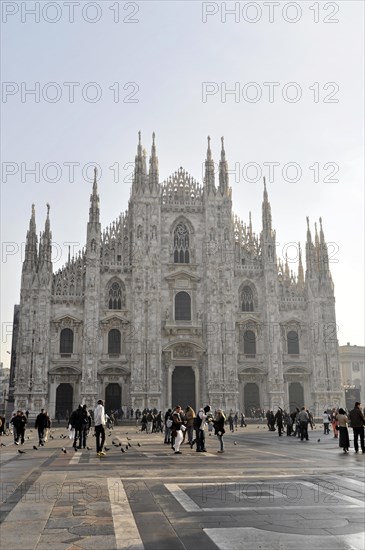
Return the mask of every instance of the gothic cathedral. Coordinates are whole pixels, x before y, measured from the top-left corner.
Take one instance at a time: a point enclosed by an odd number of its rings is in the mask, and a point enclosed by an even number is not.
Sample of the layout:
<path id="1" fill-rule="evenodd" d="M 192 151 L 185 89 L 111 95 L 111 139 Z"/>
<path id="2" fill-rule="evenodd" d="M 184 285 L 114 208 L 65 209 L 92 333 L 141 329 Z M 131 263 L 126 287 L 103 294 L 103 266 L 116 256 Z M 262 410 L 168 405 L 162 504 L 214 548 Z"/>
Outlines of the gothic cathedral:
<path id="1" fill-rule="evenodd" d="M 223 139 L 217 179 L 208 138 L 204 183 L 200 185 L 182 168 L 160 184 L 154 134 L 148 170 L 140 134 L 128 209 L 102 231 L 99 219 L 99 200 L 96 171 L 90 201 L 86 247 L 53 274 L 49 206 L 44 230 L 37 241 L 34 205 L 27 235 L 22 275 L 14 393 L 15 407 L 37 412 L 44 406 L 54 418 L 56 413 L 64 416 L 81 402 L 92 408 L 98 398 L 106 399 L 106 411 L 123 407 L 164 409 L 177 403 L 197 407 L 209 403 L 212 407 L 248 413 L 254 409 L 291 408 L 304 405 L 318 415 L 329 405 L 338 405 L 342 398 L 336 329 L 334 288 L 329 269 L 328 252 L 321 221 L 313 241 L 307 218 L 306 267 L 305 274 L 299 244 L 297 274 L 290 270 L 287 258 L 277 259 L 276 241 L 267 190 L 264 182 L 261 231 L 255 234 L 251 222 L 244 224 L 232 211 L 232 196 Z"/>

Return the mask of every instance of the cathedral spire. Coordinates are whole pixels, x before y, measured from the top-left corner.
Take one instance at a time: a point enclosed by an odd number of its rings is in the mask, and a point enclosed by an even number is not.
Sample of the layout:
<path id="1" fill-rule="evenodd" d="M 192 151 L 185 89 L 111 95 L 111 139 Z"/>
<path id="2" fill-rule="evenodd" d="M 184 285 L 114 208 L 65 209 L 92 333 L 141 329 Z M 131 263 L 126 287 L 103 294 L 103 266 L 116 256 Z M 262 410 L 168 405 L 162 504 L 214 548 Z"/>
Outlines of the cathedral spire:
<path id="1" fill-rule="evenodd" d="M 49 214 L 50 210 L 50 206 L 47 202 L 47 213 L 44 232 L 41 235 L 39 249 L 39 271 L 43 267 L 49 268 L 52 263 L 52 234 L 50 230 L 50 221 Z"/>
<path id="2" fill-rule="evenodd" d="M 94 179 L 93 184 L 92 193 L 90 197 L 89 220 L 89 223 L 99 223 L 100 219 L 99 198 L 97 184 L 97 170 L 95 166 L 94 171 Z"/>
<path id="3" fill-rule="evenodd" d="M 309 217 L 306 218 L 307 224 L 307 229 L 306 252 L 306 270 L 307 272 L 306 279 L 308 278 L 307 276 L 312 276 L 314 272 L 314 265 L 315 259 L 314 255 L 315 255 L 310 228 L 309 221 Z"/>
<path id="4" fill-rule="evenodd" d="M 228 169 L 228 165 L 226 159 L 224 145 L 224 137 L 221 137 L 221 154 L 219 166 L 219 188 L 220 192 L 223 196 L 227 196 L 229 187 Z"/>
<path id="5" fill-rule="evenodd" d="M 262 208 L 262 221 L 264 236 L 267 237 L 271 236 L 272 230 L 272 223 L 271 208 L 270 203 L 268 199 L 268 195 L 266 187 L 266 180 L 264 176 L 263 180 L 264 184 L 264 188 Z"/>
<path id="6" fill-rule="evenodd" d="M 155 138 L 155 134 L 153 131 L 152 137 L 152 141 L 151 154 L 149 162 L 149 185 L 151 193 L 156 192 L 158 188 L 159 180 L 159 175 L 158 158 L 156 152 Z"/>
<path id="7" fill-rule="evenodd" d="M 208 195 L 212 193 L 215 194 L 216 189 L 215 185 L 214 162 L 213 162 L 210 144 L 211 139 L 209 135 L 207 139 L 208 140 L 207 153 L 205 164 L 205 176 L 204 180 Z"/>
<path id="8" fill-rule="evenodd" d="M 302 255 L 301 246 L 299 242 L 298 244 L 298 252 L 299 256 L 298 271 L 298 283 L 300 286 L 304 286 L 304 274 L 302 262 Z"/>
<path id="9" fill-rule="evenodd" d="M 320 216 L 319 220 L 320 224 L 319 247 L 319 251 L 320 269 L 322 276 L 328 276 L 329 274 L 329 262 L 327 245 L 325 239 L 322 224 L 322 219 Z"/>
<path id="10" fill-rule="evenodd" d="M 145 180 L 146 174 L 146 153 L 143 149 L 141 141 L 141 130 L 138 133 L 138 139 L 137 154 L 135 157 L 135 165 L 133 183 L 133 191 L 137 192 L 140 191 L 144 191 Z"/>
<path id="11" fill-rule="evenodd" d="M 36 268 L 37 264 L 37 239 L 35 217 L 35 206 L 36 205 L 32 204 L 32 211 L 26 238 L 25 249 L 25 256 L 23 264 L 23 270 L 31 270 Z"/>

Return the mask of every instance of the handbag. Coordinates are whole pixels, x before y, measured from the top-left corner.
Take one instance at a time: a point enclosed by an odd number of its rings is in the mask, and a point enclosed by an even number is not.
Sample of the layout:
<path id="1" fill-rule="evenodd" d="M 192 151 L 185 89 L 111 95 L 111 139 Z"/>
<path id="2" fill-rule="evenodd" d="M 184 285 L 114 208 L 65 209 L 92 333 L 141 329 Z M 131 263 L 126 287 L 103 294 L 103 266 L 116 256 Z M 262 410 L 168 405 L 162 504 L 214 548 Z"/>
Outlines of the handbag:
<path id="1" fill-rule="evenodd" d="M 182 424 L 180 427 L 180 428 L 184 433 L 186 430 L 186 426 Z"/>

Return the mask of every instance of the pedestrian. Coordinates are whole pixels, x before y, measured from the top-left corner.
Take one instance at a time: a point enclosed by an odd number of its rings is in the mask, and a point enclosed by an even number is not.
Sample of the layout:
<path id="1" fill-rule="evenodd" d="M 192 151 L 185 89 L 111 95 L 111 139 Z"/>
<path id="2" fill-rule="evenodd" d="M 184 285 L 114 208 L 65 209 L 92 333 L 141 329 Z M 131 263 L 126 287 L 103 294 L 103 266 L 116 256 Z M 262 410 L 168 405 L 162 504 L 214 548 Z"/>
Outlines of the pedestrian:
<path id="1" fill-rule="evenodd" d="M 336 420 L 337 418 L 337 424 L 339 428 L 339 447 L 341 447 L 345 453 L 348 453 L 350 445 L 348 429 L 348 418 L 344 409 L 340 408 L 337 415 Z"/>
<path id="2" fill-rule="evenodd" d="M 164 440 L 164 444 L 171 444 L 171 434 L 172 420 L 171 416 L 173 411 L 169 408 L 166 412 L 164 417 L 165 435 Z"/>
<path id="3" fill-rule="evenodd" d="M 72 412 L 70 419 L 70 424 L 73 431 L 74 429 L 74 440 L 73 447 L 81 449 L 82 431 L 84 422 L 83 421 L 84 417 L 83 412 L 81 405 L 79 405 L 77 409 Z"/>
<path id="4" fill-rule="evenodd" d="M 220 453 L 224 453 L 224 447 L 223 438 L 225 431 L 224 427 L 226 419 L 224 414 L 222 410 L 218 409 L 216 413 L 216 416 L 213 422 L 215 433 L 215 434 L 218 438 L 218 440 L 220 444 L 220 449 L 216 452 Z"/>
<path id="5" fill-rule="evenodd" d="M 231 411 L 227 419 L 227 420 L 229 424 L 230 431 L 233 432 L 234 432 L 234 421 L 233 416 Z"/>
<path id="6" fill-rule="evenodd" d="M 196 446 L 197 444 L 196 452 L 206 452 L 205 437 L 205 429 L 207 417 L 208 413 L 210 413 L 210 406 L 208 405 L 205 407 L 200 409 L 194 421 L 194 427 L 196 435 Z"/>
<path id="7" fill-rule="evenodd" d="M 85 403 L 82 408 L 82 419 L 83 421 L 81 431 L 81 438 L 80 443 L 84 450 L 86 447 L 87 439 L 91 426 L 91 416 L 88 411 L 87 409 L 87 405 Z"/>
<path id="8" fill-rule="evenodd" d="M 358 453 L 359 448 L 358 447 L 358 438 L 360 438 L 360 444 L 362 453 L 365 453 L 364 436 L 364 430 L 365 418 L 363 412 L 362 414 L 361 405 L 359 402 L 355 402 L 355 407 L 350 411 L 349 415 L 349 419 L 351 423 L 351 426 L 353 430 L 354 438 L 354 445 L 355 453 Z"/>
<path id="9" fill-rule="evenodd" d="M 291 436 L 292 435 L 293 425 L 293 421 L 292 416 L 288 413 L 286 413 L 285 418 L 284 416 L 286 426 L 286 430 L 287 436 Z"/>
<path id="10" fill-rule="evenodd" d="M 25 414 L 20 410 L 18 410 L 15 416 L 14 415 L 11 421 L 14 427 L 14 443 L 19 446 L 19 438 L 20 440 L 21 445 L 24 445 L 25 433 L 25 429 L 27 422 L 27 420 Z"/>
<path id="11" fill-rule="evenodd" d="M 45 431 L 48 425 L 48 420 L 47 415 L 44 409 L 42 408 L 39 414 L 37 415 L 35 423 L 35 428 L 38 430 L 39 446 L 44 446 L 45 438 Z"/>
<path id="12" fill-rule="evenodd" d="M 103 456 L 106 454 L 103 450 L 104 445 L 105 441 L 105 426 L 106 422 L 105 417 L 105 410 L 103 404 L 103 400 L 99 399 L 96 406 L 94 410 L 94 424 L 95 428 L 96 448 L 96 452 L 98 456 Z"/>
<path id="13" fill-rule="evenodd" d="M 154 416 L 152 412 L 152 410 L 149 410 L 146 417 L 147 421 L 147 433 L 150 434 L 152 433 Z"/>
<path id="14" fill-rule="evenodd" d="M 173 448 L 176 454 L 182 454 L 180 450 L 180 446 L 182 442 L 183 438 L 183 427 L 183 422 L 180 414 L 182 409 L 180 405 L 177 405 L 174 410 L 172 414 L 172 422 L 173 420 L 172 429 L 172 434 L 174 438 L 174 444 Z"/>
<path id="15" fill-rule="evenodd" d="M 308 440 L 308 429 L 309 417 L 307 412 L 304 406 L 303 406 L 300 411 L 298 417 L 299 422 L 300 426 L 301 441 L 305 440 L 303 439 L 305 438 L 307 442 Z"/>
<path id="16" fill-rule="evenodd" d="M 188 439 L 188 443 L 191 446 L 194 439 L 194 419 L 196 416 L 194 409 L 190 406 L 187 406 L 185 411 L 186 425 L 186 431 Z"/>
<path id="17" fill-rule="evenodd" d="M 282 436 L 283 426 L 283 412 L 281 408 L 279 406 L 278 409 L 275 415 L 275 420 L 278 430 L 278 435 L 281 436 Z"/>
<path id="18" fill-rule="evenodd" d="M 323 414 L 323 419 L 324 435 L 329 435 L 330 431 L 329 432 L 330 417 L 327 411 L 324 411 Z"/>
<path id="19" fill-rule="evenodd" d="M 331 414 L 331 420 L 334 436 L 332 437 L 337 438 L 338 438 L 337 422 L 336 418 L 337 412 L 336 408 L 333 408 Z"/>
<path id="20" fill-rule="evenodd" d="M 47 411 L 45 411 L 47 421 L 46 428 L 44 434 L 44 442 L 47 442 L 51 426 L 52 425 L 50 417 Z"/>

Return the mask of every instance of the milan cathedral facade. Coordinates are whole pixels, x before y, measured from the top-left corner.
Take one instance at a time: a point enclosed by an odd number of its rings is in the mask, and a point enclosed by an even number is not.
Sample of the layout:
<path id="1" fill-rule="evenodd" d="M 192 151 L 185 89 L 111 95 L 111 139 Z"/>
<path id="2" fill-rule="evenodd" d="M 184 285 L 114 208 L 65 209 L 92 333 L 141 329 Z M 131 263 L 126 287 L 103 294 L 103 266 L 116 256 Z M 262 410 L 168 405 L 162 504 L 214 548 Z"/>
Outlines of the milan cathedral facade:
<path id="1" fill-rule="evenodd" d="M 96 172 L 91 196 L 85 248 L 53 274 L 51 251 L 52 239 L 49 212 L 38 244 L 34 206 L 26 239 L 26 248 L 22 274 L 14 388 L 15 407 L 37 412 L 43 407 L 52 415 L 64 416 L 81 402 L 92 408 L 98 398 L 106 399 L 106 409 L 155 407 L 162 410 L 177 403 L 196 407 L 209 403 L 212 407 L 249 413 L 253 409 L 291 408 L 304 405 L 318 415 L 329 405 L 338 405 L 342 397 L 336 330 L 334 287 L 329 269 L 328 252 L 321 222 L 313 237 L 307 220 L 307 238 L 305 248 L 305 273 L 299 244 L 297 274 L 290 270 L 287 259 L 277 258 L 276 234 L 272 226 L 271 208 L 264 183 L 261 231 L 254 233 L 251 220 L 246 225 L 232 212 L 232 197 L 223 140 L 217 177 L 208 138 L 204 183 L 200 185 L 182 168 L 160 184 L 154 135 L 149 165 L 139 137 L 132 188 L 127 210 L 102 231 L 99 219 L 99 200 Z"/>

